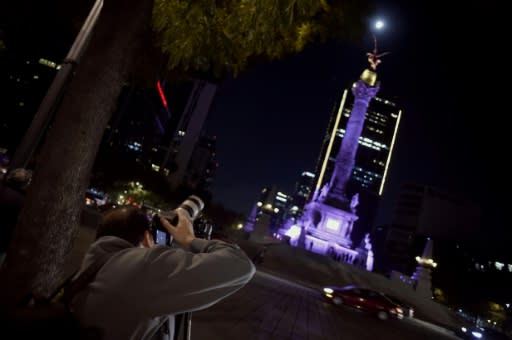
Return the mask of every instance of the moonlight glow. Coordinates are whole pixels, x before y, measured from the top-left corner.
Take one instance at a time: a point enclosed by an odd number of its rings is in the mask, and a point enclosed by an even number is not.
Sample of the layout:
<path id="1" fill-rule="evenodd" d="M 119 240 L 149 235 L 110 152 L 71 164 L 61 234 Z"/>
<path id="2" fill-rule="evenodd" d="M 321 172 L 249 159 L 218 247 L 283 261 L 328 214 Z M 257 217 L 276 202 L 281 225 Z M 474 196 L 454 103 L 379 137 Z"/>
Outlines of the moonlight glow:
<path id="1" fill-rule="evenodd" d="M 378 31 L 379 30 L 383 29 L 385 25 L 383 21 L 381 20 L 377 20 L 375 23 L 375 27 Z"/>

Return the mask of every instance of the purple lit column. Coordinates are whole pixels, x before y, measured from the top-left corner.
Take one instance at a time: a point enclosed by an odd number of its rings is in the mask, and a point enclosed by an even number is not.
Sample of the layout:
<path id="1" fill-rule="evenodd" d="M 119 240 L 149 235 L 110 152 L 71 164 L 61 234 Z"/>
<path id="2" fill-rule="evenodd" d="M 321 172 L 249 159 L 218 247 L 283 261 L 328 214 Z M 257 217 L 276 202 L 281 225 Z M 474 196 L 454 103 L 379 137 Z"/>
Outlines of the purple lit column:
<path id="1" fill-rule="evenodd" d="M 370 101 L 377 93 L 379 89 L 379 85 L 372 86 L 363 80 L 359 80 L 352 86 L 352 92 L 355 98 L 353 106 L 346 128 L 344 137 L 335 162 L 335 168 L 329 184 L 329 189 L 328 197 L 337 201 L 346 202 L 348 198 L 345 191 L 347 183 L 351 175 L 355 162 L 355 158 L 358 147 L 359 138 L 360 138 L 365 119 L 365 115 Z"/>

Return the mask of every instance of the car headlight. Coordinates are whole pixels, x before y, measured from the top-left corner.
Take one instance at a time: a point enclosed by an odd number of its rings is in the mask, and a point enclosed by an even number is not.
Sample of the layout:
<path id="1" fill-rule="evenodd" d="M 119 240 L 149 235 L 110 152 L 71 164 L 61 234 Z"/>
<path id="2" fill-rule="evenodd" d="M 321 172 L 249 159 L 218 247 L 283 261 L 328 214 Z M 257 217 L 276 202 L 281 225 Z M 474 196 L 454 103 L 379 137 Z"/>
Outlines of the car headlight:
<path id="1" fill-rule="evenodd" d="M 465 327 L 461 327 L 462 332 L 466 333 L 467 332 L 467 328 Z"/>
<path id="2" fill-rule="evenodd" d="M 472 331 L 471 334 L 476 338 L 480 338 L 482 337 L 482 333 L 481 333 L 477 331 Z"/>
<path id="3" fill-rule="evenodd" d="M 326 287 L 327 288 L 323 288 L 324 293 L 328 294 L 332 294 L 333 293 L 333 289 Z"/>

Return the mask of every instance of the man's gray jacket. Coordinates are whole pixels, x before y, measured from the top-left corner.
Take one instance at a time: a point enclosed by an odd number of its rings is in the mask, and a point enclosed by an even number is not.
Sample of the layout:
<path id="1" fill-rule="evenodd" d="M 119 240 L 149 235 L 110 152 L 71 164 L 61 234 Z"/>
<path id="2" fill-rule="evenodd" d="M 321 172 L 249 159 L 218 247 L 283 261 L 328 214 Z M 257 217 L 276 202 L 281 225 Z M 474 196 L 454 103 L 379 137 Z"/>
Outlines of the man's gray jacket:
<path id="1" fill-rule="evenodd" d="M 237 245 L 215 240 L 194 239 L 189 251 L 156 245 L 150 248 L 139 248 L 120 238 L 106 235 L 97 240 L 86 253 L 81 269 L 81 272 L 109 253 L 113 254 L 97 274 L 95 280 L 73 298 L 71 307 L 83 326 L 99 329 L 102 333 L 105 340 L 142 339 L 173 339 L 175 315 L 206 308 L 233 293 L 245 285 L 253 277 L 255 270 L 254 266 L 244 253 Z M 165 324 L 168 319 L 168 331 Z"/>

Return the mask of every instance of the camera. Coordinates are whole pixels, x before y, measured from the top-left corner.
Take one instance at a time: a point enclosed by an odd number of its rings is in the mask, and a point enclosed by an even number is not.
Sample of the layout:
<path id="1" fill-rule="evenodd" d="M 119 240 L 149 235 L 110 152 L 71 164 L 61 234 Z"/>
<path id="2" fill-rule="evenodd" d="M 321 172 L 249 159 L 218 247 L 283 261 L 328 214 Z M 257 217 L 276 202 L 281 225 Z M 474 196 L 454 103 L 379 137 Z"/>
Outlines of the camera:
<path id="1" fill-rule="evenodd" d="M 205 219 L 201 217 L 201 213 L 204 207 L 203 201 L 198 197 L 194 195 L 191 195 L 184 201 L 180 205 L 177 209 L 182 209 L 192 221 L 195 235 L 202 238 L 209 238 L 212 228 L 210 223 Z M 164 245 L 171 246 L 173 241 L 172 237 L 161 223 L 160 217 L 164 217 L 172 225 L 177 225 L 178 221 L 178 216 L 176 211 L 163 211 L 147 206 L 144 207 L 151 212 L 150 223 L 155 243 Z"/>

